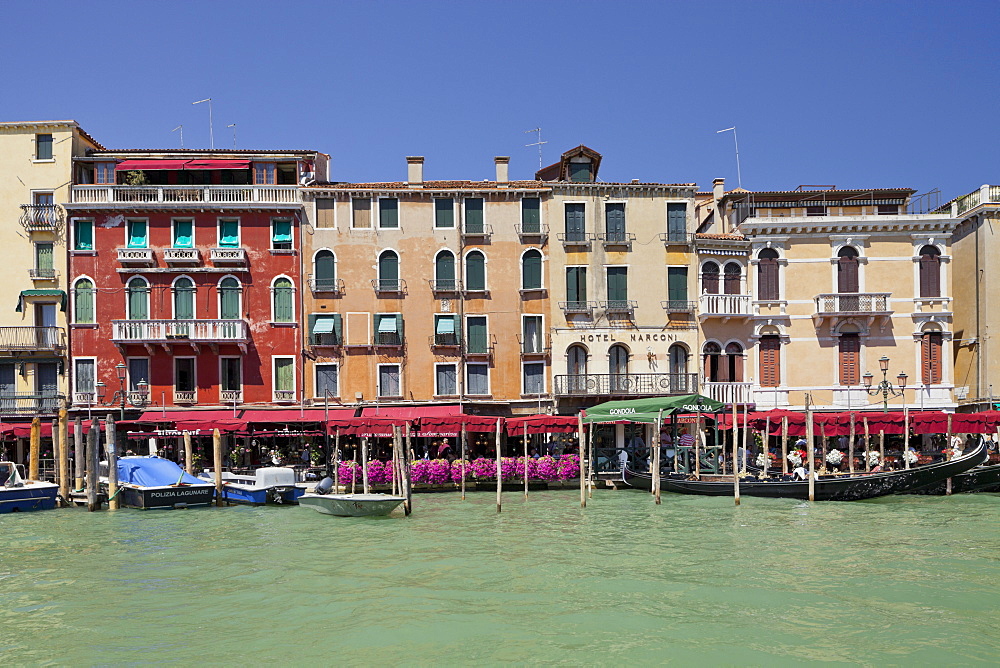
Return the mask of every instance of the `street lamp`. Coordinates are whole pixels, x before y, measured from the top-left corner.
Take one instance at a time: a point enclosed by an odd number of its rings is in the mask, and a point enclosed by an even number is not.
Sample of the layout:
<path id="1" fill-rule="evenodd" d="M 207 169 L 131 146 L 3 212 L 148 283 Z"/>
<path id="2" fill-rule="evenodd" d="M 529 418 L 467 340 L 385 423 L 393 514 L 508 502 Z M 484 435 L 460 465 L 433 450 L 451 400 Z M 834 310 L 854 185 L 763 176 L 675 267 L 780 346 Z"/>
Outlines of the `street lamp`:
<path id="1" fill-rule="evenodd" d="M 98 403 L 105 406 L 120 406 L 120 419 L 124 421 L 124 416 L 126 405 L 130 405 L 137 408 L 142 408 L 148 405 L 149 385 L 145 379 L 140 380 L 136 385 L 136 392 L 126 392 L 125 382 L 126 378 L 126 366 L 122 363 L 118 363 L 115 368 L 120 387 L 109 401 L 105 402 L 106 386 L 101 380 L 96 383 L 96 398 Z"/>
<path id="2" fill-rule="evenodd" d="M 880 369 L 883 375 L 883 380 L 873 387 L 873 373 L 867 372 L 862 376 L 864 388 L 870 396 L 876 396 L 880 394 L 883 396 L 883 412 L 888 412 L 888 401 L 890 397 L 903 397 L 907 379 L 907 374 L 900 372 L 897 377 L 897 382 L 899 386 L 899 390 L 895 389 L 891 382 L 887 381 L 887 375 L 890 359 L 883 355 L 879 360 Z"/>

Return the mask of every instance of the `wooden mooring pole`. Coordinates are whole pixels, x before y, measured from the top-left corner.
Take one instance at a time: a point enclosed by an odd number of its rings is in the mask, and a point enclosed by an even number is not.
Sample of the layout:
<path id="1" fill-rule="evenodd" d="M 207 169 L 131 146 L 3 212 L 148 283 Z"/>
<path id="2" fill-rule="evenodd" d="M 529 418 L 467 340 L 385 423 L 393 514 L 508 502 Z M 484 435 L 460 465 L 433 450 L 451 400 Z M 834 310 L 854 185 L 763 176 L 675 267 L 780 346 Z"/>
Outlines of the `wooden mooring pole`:
<path id="1" fill-rule="evenodd" d="M 108 463 L 108 497 L 110 510 L 115 510 L 120 507 L 120 503 L 117 497 L 119 487 L 117 473 L 117 438 L 116 427 L 113 416 L 110 412 L 106 417 L 105 424 L 105 446 Z"/>
<path id="2" fill-rule="evenodd" d="M 662 408 L 658 412 L 656 423 L 655 436 L 649 440 L 654 445 L 653 466 L 653 494 L 657 505 L 661 505 L 660 484 L 660 461 L 661 453 L 660 432 L 662 424 Z"/>
<path id="3" fill-rule="evenodd" d="M 522 441 L 523 439 L 523 455 L 524 459 L 523 466 L 523 476 L 524 496 L 524 500 L 528 501 L 528 466 L 529 462 L 528 447 L 528 441 L 527 426 L 526 422 L 523 426 Z"/>
<path id="4" fill-rule="evenodd" d="M 849 461 L 849 472 L 852 476 L 854 473 L 855 438 L 855 416 L 852 410 L 850 414 L 849 455 L 848 453 Z"/>
<path id="5" fill-rule="evenodd" d="M 29 449 L 29 468 L 28 479 L 34 481 L 39 480 L 40 435 L 41 424 L 39 418 L 35 417 L 32 421 L 30 426 Z"/>
<path id="6" fill-rule="evenodd" d="M 863 419 L 863 424 L 865 444 L 865 452 L 864 456 L 865 460 L 865 470 L 866 472 L 870 471 L 870 461 L 869 452 L 871 451 L 870 444 L 870 433 L 867 415 Z"/>
<path id="7" fill-rule="evenodd" d="M 88 511 L 92 512 L 102 509 L 98 492 L 99 443 L 100 439 L 100 430 L 99 421 L 92 419 L 87 436 L 87 458 L 86 483 Z"/>
<path id="8" fill-rule="evenodd" d="M 784 475 L 788 473 L 788 458 L 787 460 L 788 452 L 787 448 L 788 430 L 788 419 L 786 415 L 785 417 L 782 417 L 781 428 L 781 448 L 782 474 Z"/>
<path id="9" fill-rule="evenodd" d="M 82 420 L 78 416 L 74 421 L 74 491 L 82 491 L 84 488 L 84 478 L 86 455 L 86 451 L 82 427 Z"/>
<path id="10" fill-rule="evenodd" d="M 402 450 L 402 469 L 404 493 L 406 500 L 404 503 L 404 515 L 409 516 L 412 511 L 412 484 L 411 471 L 412 453 L 411 424 L 407 422 L 405 428 L 405 438 Z"/>
<path id="11" fill-rule="evenodd" d="M 185 471 L 189 474 L 193 474 L 193 451 L 192 438 L 190 432 L 185 431 L 183 435 L 183 440 L 185 455 Z"/>
<path id="12" fill-rule="evenodd" d="M 583 412 L 578 412 L 578 427 L 577 431 L 578 437 L 579 470 L 580 482 L 580 500 L 581 508 L 586 508 L 587 502 L 585 486 L 585 465 L 583 445 L 584 441 L 584 433 Z"/>
<path id="13" fill-rule="evenodd" d="M 467 451 L 467 430 L 464 421 L 461 428 L 461 433 L 460 437 L 461 441 L 461 459 L 460 463 L 461 473 L 461 500 L 466 500 L 466 473 Z"/>
<path id="14" fill-rule="evenodd" d="M 215 505 L 220 508 L 223 504 L 222 455 L 222 440 L 219 428 L 217 428 L 213 430 L 213 462 L 215 486 L 216 490 L 215 495 Z"/>
<path id="15" fill-rule="evenodd" d="M 948 454 L 946 458 L 949 460 L 952 458 L 952 447 L 951 443 L 952 435 L 952 413 L 947 413 L 947 441 L 946 450 Z M 952 493 L 952 478 L 948 477 L 946 480 L 946 489 L 945 493 L 949 497 Z"/>
<path id="16" fill-rule="evenodd" d="M 740 493 L 738 463 L 738 445 L 737 422 L 737 407 L 735 401 L 732 404 L 732 417 L 731 440 L 732 463 L 731 467 L 733 476 L 734 501 L 736 506 L 740 506 Z"/>
<path id="17" fill-rule="evenodd" d="M 496 457 L 496 470 L 497 486 L 496 491 L 497 495 L 496 502 L 496 509 L 498 514 L 501 513 L 502 505 L 502 474 L 501 451 L 501 440 L 500 426 L 501 422 L 498 418 L 496 425 L 495 439 Z"/>
<path id="18" fill-rule="evenodd" d="M 813 415 L 809 402 L 807 402 L 806 409 L 806 428 L 808 467 L 808 498 L 810 502 L 815 501 L 815 449 L 814 438 Z"/>
<path id="19" fill-rule="evenodd" d="M 69 491 L 70 492 L 69 452 L 68 423 L 67 409 L 63 407 L 59 410 L 58 421 L 59 459 L 59 494 L 64 504 L 68 505 L 70 501 Z"/>

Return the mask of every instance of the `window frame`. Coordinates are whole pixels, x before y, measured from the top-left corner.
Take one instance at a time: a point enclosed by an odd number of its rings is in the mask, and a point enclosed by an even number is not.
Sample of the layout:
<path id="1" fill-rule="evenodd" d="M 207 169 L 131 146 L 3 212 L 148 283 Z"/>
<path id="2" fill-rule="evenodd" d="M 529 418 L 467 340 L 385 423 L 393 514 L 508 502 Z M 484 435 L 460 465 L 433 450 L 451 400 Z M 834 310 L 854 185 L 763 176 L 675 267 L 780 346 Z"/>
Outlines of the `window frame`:
<path id="1" fill-rule="evenodd" d="M 545 256 L 541 249 L 534 247 L 530 247 L 523 250 L 520 256 L 519 260 L 521 283 L 521 291 L 527 292 L 530 291 L 540 291 L 545 289 L 545 283 L 544 264 Z M 538 257 L 539 269 L 538 286 L 526 286 L 525 259 L 527 254 L 532 252 L 537 253 Z"/>
<path id="2" fill-rule="evenodd" d="M 290 217 L 272 217 L 270 221 L 270 251 L 281 252 L 289 253 L 295 251 L 294 220 Z M 277 223 L 287 223 L 289 240 L 286 242 L 275 242 L 275 238 L 277 234 Z M 277 247 L 277 243 L 283 244 Z M 287 244 L 287 248 L 283 245 Z"/>
<path id="3" fill-rule="evenodd" d="M 172 388 L 174 392 L 192 392 L 197 393 L 198 389 L 198 384 L 197 380 L 198 372 L 197 356 L 180 355 L 178 356 L 173 356 L 172 371 Z M 183 390 L 178 387 L 178 362 L 181 360 L 191 360 L 192 364 L 192 389 L 188 390 Z"/>
<path id="4" fill-rule="evenodd" d="M 396 398 L 405 396 L 405 392 L 403 382 L 402 365 L 398 363 L 377 363 L 376 392 L 379 398 Z M 398 393 L 390 395 L 383 392 L 382 381 L 382 368 L 395 367 L 397 376 Z"/>
<path id="5" fill-rule="evenodd" d="M 465 396 L 482 397 L 492 396 L 490 367 L 489 363 L 485 362 L 467 362 L 464 364 Z M 472 392 L 470 386 L 470 371 L 473 367 L 478 368 L 484 368 L 486 383 L 485 392 Z"/>
<path id="6" fill-rule="evenodd" d="M 459 387 L 458 364 L 454 362 L 434 362 L 434 396 L 439 397 L 455 397 L 460 396 L 459 391 Z M 453 380 L 454 383 L 453 392 L 441 392 L 441 387 L 439 383 L 439 370 L 442 367 L 451 367 L 454 375 Z"/>
<path id="7" fill-rule="evenodd" d="M 82 274 L 73 281 L 70 292 L 72 302 L 71 306 L 72 324 L 87 325 L 96 326 L 96 298 L 97 294 L 96 283 L 89 275 Z M 77 286 L 82 281 L 89 281 L 91 285 L 91 311 L 90 320 L 86 322 L 79 321 L 77 317 Z"/>
<path id="8" fill-rule="evenodd" d="M 547 374 L 545 369 L 546 365 L 544 361 L 523 361 L 521 367 L 521 394 L 529 396 L 541 396 L 547 394 Z M 536 366 L 541 367 L 541 388 L 539 392 L 531 392 L 527 386 L 527 375 L 526 371 L 528 366 Z"/>
<path id="9" fill-rule="evenodd" d="M 242 226 L 240 217 L 224 216 L 218 216 L 216 226 L 217 236 L 216 247 L 221 248 L 242 248 Z M 236 245 L 222 245 L 222 228 L 223 222 L 228 222 L 230 221 L 234 221 L 236 225 Z"/>
<path id="10" fill-rule="evenodd" d="M 568 200 L 563 202 L 563 229 L 564 239 L 568 241 L 581 242 L 587 240 L 587 202 L 582 200 Z M 582 228 L 580 232 L 580 238 L 572 237 L 571 239 L 569 228 L 569 212 L 571 206 L 577 206 L 582 207 Z"/>
<path id="11" fill-rule="evenodd" d="M 74 356 L 72 359 L 72 371 L 73 375 L 72 386 L 72 395 L 87 393 L 91 394 L 96 402 L 97 383 L 99 379 L 98 374 L 98 357 L 94 356 Z M 89 390 L 80 390 L 79 381 L 78 365 L 80 361 L 93 363 L 93 384 Z"/>
<path id="12" fill-rule="evenodd" d="M 316 362 L 313 366 L 313 396 L 314 400 L 324 401 L 327 395 L 319 393 L 319 372 L 321 368 L 333 368 L 336 372 L 336 393 L 330 392 L 330 398 L 340 398 L 340 362 Z"/>
<path id="13" fill-rule="evenodd" d="M 144 321 L 151 320 L 151 287 L 148 279 L 141 275 L 136 275 L 129 278 L 126 284 L 125 297 L 126 295 L 126 306 L 125 311 L 127 320 Z M 132 290 L 129 286 L 134 282 L 140 281 L 145 284 L 145 306 L 146 318 L 132 318 L 131 299 Z"/>
<path id="14" fill-rule="evenodd" d="M 124 247 L 130 249 L 150 249 L 150 242 L 149 233 L 150 235 L 149 219 L 142 217 L 135 217 L 133 218 L 127 218 L 125 224 L 125 238 Z M 131 244 L 132 236 L 132 224 L 141 222 L 144 226 L 145 230 L 144 237 L 144 244 L 141 246 L 135 246 Z"/>
<path id="15" fill-rule="evenodd" d="M 534 197 L 529 196 L 519 198 L 521 234 L 541 234 L 544 228 L 542 200 L 541 196 Z M 525 211 L 524 202 L 529 199 L 537 200 L 538 204 L 537 212 L 538 214 L 538 226 L 537 230 L 527 230 L 525 226 Z"/>
<path id="16" fill-rule="evenodd" d="M 398 197 L 380 196 L 377 199 L 378 218 L 377 225 L 378 229 L 387 229 L 398 230 L 402 228 L 401 221 L 400 208 L 399 204 L 400 202 Z M 383 225 L 383 201 L 388 200 L 395 201 L 395 225 Z"/>
<path id="17" fill-rule="evenodd" d="M 55 153 L 54 149 L 55 143 L 54 135 L 51 133 L 35 133 L 34 138 L 34 149 L 33 162 L 55 162 Z M 42 137 L 47 137 L 48 151 L 49 155 L 46 157 L 42 157 L 41 152 L 42 141 L 39 139 Z"/>
<path id="18" fill-rule="evenodd" d="M 244 357 L 240 355 L 219 355 L 218 360 L 218 392 L 239 392 L 242 399 L 245 377 L 245 373 L 243 361 Z M 239 360 L 238 368 L 239 370 L 239 387 L 235 389 L 224 387 L 225 374 L 223 373 L 225 368 L 224 365 L 227 360 L 234 360 Z"/>
<path id="19" fill-rule="evenodd" d="M 196 230 L 195 219 L 192 217 L 171 217 L 171 249 L 192 249 L 196 248 Z M 189 222 L 191 226 L 190 245 L 184 246 L 177 245 L 177 223 Z"/>
<path id="20" fill-rule="evenodd" d="M 282 399 L 279 401 L 294 401 L 297 395 L 297 370 L 296 357 L 293 355 L 271 355 L 271 379 L 272 399 L 277 402 L 277 392 L 292 392 L 292 399 Z M 292 370 L 291 374 L 291 389 L 286 389 L 278 388 L 278 361 L 289 361 Z"/>
<path id="21" fill-rule="evenodd" d="M 280 274 L 273 278 L 270 285 L 271 317 L 270 323 L 281 325 L 297 325 L 296 298 L 296 286 L 294 280 L 289 276 L 285 274 Z M 288 286 L 291 314 L 288 320 L 279 320 L 277 317 L 277 307 L 278 289 L 276 285 L 278 281 L 283 279 L 288 281 L 290 285 Z"/>
<path id="22" fill-rule="evenodd" d="M 231 320 L 242 319 L 242 315 L 244 311 L 242 298 L 243 290 L 243 284 L 239 277 L 233 274 L 224 274 L 216 283 L 217 318 L 220 320 Z M 222 282 L 230 278 L 234 279 L 237 284 L 235 289 L 237 297 L 237 318 L 225 318 L 223 315 L 223 305 Z"/>
<path id="23" fill-rule="evenodd" d="M 145 361 L 146 365 L 146 375 L 150 376 L 144 379 L 139 378 L 146 381 L 148 390 L 152 391 L 151 370 L 152 372 L 151 356 L 143 356 L 130 356 L 126 357 L 126 379 L 125 381 L 126 391 L 130 393 L 138 391 L 137 386 L 137 382 L 133 382 L 132 373 L 132 361 Z"/>
<path id="24" fill-rule="evenodd" d="M 349 202 L 351 223 L 350 228 L 353 230 L 372 230 L 375 226 L 375 222 L 372 218 L 373 209 L 371 196 L 367 197 L 350 197 Z M 361 226 L 357 225 L 357 211 L 360 210 L 355 208 L 355 202 L 367 201 L 368 205 L 367 211 L 368 213 L 368 226 Z"/>
<path id="25" fill-rule="evenodd" d="M 85 217 L 79 218 L 73 217 L 71 221 L 72 237 L 73 235 L 71 252 L 81 254 L 95 254 L 94 241 L 94 232 L 95 230 L 94 219 Z M 84 223 L 89 224 L 90 232 L 90 248 L 79 248 L 79 231 L 78 226 Z"/>
<path id="26" fill-rule="evenodd" d="M 473 313 L 464 315 L 463 332 L 464 348 L 468 354 L 482 355 L 489 354 L 491 347 L 490 333 L 491 331 L 489 314 L 483 313 Z M 485 323 L 485 349 L 480 351 L 470 351 L 471 339 L 469 332 L 469 322 L 474 319 L 482 319 Z"/>
<path id="27" fill-rule="evenodd" d="M 487 228 L 486 213 L 486 205 L 487 201 L 485 197 L 481 196 L 477 197 L 462 197 L 462 232 L 471 236 L 476 236 L 484 234 Z M 477 200 L 483 203 L 480 210 L 482 218 L 480 225 L 481 229 L 478 231 L 469 231 L 468 226 L 469 221 L 468 216 L 469 211 L 467 203 L 471 200 Z"/>
<path id="28" fill-rule="evenodd" d="M 433 229 L 456 229 L 456 217 L 455 213 L 456 205 L 456 201 L 454 197 L 432 197 L 433 205 Z M 439 202 L 450 202 L 451 224 L 449 225 L 439 225 Z"/>
<path id="29" fill-rule="evenodd" d="M 488 256 L 482 249 L 474 248 L 467 251 L 463 258 L 463 274 L 462 278 L 464 291 L 469 292 L 478 292 L 482 293 L 489 292 L 489 285 Z M 469 257 L 476 254 L 482 257 L 482 270 L 483 278 L 481 286 L 474 287 L 470 287 L 468 275 L 469 271 Z"/>
<path id="30" fill-rule="evenodd" d="M 180 320 L 177 316 L 177 296 L 178 294 L 177 283 L 183 279 L 189 280 L 191 284 L 192 314 L 192 320 L 197 318 L 197 282 L 190 276 L 186 274 L 180 274 L 173 279 L 171 283 L 171 312 L 172 320 Z"/>
<path id="31" fill-rule="evenodd" d="M 521 339 L 522 337 L 521 348 L 523 353 L 532 354 L 542 354 L 545 349 L 545 343 L 544 314 L 531 314 L 521 313 Z M 528 320 L 537 320 L 539 324 L 537 329 L 538 333 L 538 345 L 536 350 L 529 351 L 525 350 L 525 345 L 528 339 L 526 324 Z"/>

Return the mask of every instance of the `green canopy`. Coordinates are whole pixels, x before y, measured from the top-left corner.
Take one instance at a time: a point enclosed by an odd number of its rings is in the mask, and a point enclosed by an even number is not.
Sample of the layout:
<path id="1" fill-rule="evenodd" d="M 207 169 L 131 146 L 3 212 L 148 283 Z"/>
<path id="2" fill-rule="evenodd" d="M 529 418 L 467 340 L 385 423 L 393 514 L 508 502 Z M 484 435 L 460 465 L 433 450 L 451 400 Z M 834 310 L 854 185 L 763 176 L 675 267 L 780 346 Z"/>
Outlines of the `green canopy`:
<path id="1" fill-rule="evenodd" d="M 710 413 L 721 412 L 726 404 L 698 394 L 672 396 L 610 401 L 586 409 L 584 422 L 593 423 L 623 421 L 646 423 L 654 423 L 662 409 L 663 416 L 678 413 Z"/>

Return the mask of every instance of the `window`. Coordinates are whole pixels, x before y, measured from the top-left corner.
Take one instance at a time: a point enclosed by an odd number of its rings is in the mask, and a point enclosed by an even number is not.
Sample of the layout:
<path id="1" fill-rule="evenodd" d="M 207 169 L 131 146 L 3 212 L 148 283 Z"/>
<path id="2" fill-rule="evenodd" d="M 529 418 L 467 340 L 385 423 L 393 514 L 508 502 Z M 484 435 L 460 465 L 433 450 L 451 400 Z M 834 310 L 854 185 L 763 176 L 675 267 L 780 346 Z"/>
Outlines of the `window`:
<path id="1" fill-rule="evenodd" d="M 220 281 L 218 290 L 219 294 L 219 315 L 220 319 L 239 319 L 241 316 L 241 289 L 239 281 L 234 277 L 230 276 L 224 278 Z"/>
<path id="2" fill-rule="evenodd" d="M 585 226 L 585 205 L 582 203 L 567 203 L 564 210 L 565 220 L 565 241 L 586 241 Z"/>
<path id="3" fill-rule="evenodd" d="M 466 198 L 464 201 L 465 225 L 465 233 L 473 235 L 483 234 L 485 230 L 484 221 L 484 198 Z"/>
<path id="4" fill-rule="evenodd" d="M 220 360 L 220 388 L 222 391 L 237 392 L 242 390 L 242 358 L 238 357 L 222 357 Z"/>
<path id="5" fill-rule="evenodd" d="M 275 399 L 285 400 L 294 399 L 295 389 L 295 372 L 294 365 L 296 360 L 292 357 L 273 357 L 274 389 Z"/>
<path id="6" fill-rule="evenodd" d="M 578 344 L 573 344 L 567 350 L 567 372 L 571 377 L 567 379 L 568 383 L 567 391 L 572 392 L 586 392 L 587 388 L 586 382 L 588 359 L 588 354 L 585 348 Z"/>
<path id="7" fill-rule="evenodd" d="M 438 346 L 453 346 L 458 345 L 458 340 L 457 315 L 435 315 L 434 343 Z"/>
<path id="8" fill-rule="evenodd" d="M 815 206 L 806 206 L 806 216 L 823 216 L 827 215 L 827 207 L 822 205 L 817 205 Z"/>
<path id="9" fill-rule="evenodd" d="M 940 332 L 927 332 L 922 335 L 921 342 L 921 368 L 922 382 L 926 385 L 942 383 L 942 343 L 943 337 Z"/>
<path id="10" fill-rule="evenodd" d="M 780 337 L 775 335 L 769 335 L 760 337 L 758 346 L 759 354 L 759 375 L 761 387 L 779 387 L 781 378 L 780 367 Z"/>
<path id="11" fill-rule="evenodd" d="M 940 280 L 940 251 L 936 246 L 926 245 L 920 249 L 919 274 L 919 291 L 920 297 L 927 298 L 941 297 Z"/>
<path id="12" fill-rule="evenodd" d="M 95 183 L 98 184 L 112 185 L 116 183 L 116 170 L 115 172 L 116 163 L 112 162 L 98 162 L 94 164 L 95 172 Z"/>
<path id="13" fill-rule="evenodd" d="M 335 228 L 335 200 L 331 198 L 319 198 L 315 200 L 316 208 L 316 227 L 323 228 Z"/>
<path id="14" fill-rule="evenodd" d="M 607 294 L 610 307 L 622 308 L 627 306 L 628 297 L 627 284 L 627 267 L 607 267 L 606 272 Z"/>
<path id="15" fill-rule="evenodd" d="M 570 178 L 569 180 L 573 182 L 587 182 L 591 181 L 591 165 L 589 161 L 585 162 L 571 162 L 569 165 Z"/>
<path id="16" fill-rule="evenodd" d="M 92 401 L 96 392 L 96 360 L 92 359 L 76 359 L 74 362 L 74 392 L 87 395 L 86 400 Z"/>
<path id="17" fill-rule="evenodd" d="M 352 227 L 359 229 L 367 229 L 371 228 L 371 198 L 352 198 Z"/>
<path id="18" fill-rule="evenodd" d="M 731 295 L 737 295 L 741 294 L 741 284 L 742 268 L 740 264 L 735 262 L 728 262 L 724 267 L 724 294 Z"/>
<path id="19" fill-rule="evenodd" d="M 726 356 L 725 363 L 727 367 L 726 370 L 729 382 L 743 382 L 743 348 L 740 344 L 733 342 L 726 345 Z"/>
<path id="20" fill-rule="evenodd" d="M 466 380 L 467 394 L 472 395 L 488 395 L 489 391 L 488 364 L 476 363 L 474 364 L 466 364 Z"/>
<path id="21" fill-rule="evenodd" d="M 292 222 L 288 219 L 273 219 L 272 223 L 271 248 L 274 250 L 292 250 Z"/>
<path id="22" fill-rule="evenodd" d="M 274 322 L 285 323 L 290 323 L 294 322 L 295 314 L 294 312 L 293 285 L 291 280 L 285 277 L 278 277 L 274 282 L 272 287 L 273 295 L 273 316 Z"/>
<path id="23" fill-rule="evenodd" d="M 542 256 L 541 252 L 535 249 L 529 249 L 522 254 L 522 267 L 521 290 L 538 290 L 542 289 Z"/>
<path id="24" fill-rule="evenodd" d="M 454 217 L 454 200 L 450 198 L 434 198 L 435 228 L 452 228 L 455 226 Z"/>
<path id="25" fill-rule="evenodd" d="M 316 364 L 314 368 L 315 370 L 315 389 L 314 396 L 324 400 L 326 397 L 334 398 L 339 396 L 339 366 L 336 364 L 328 364 Z"/>
<path id="26" fill-rule="evenodd" d="M 128 372 L 128 388 L 130 392 L 138 392 L 140 383 L 144 382 L 148 385 L 150 384 L 149 367 L 149 358 L 128 358 Z"/>
<path id="27" fill-rule="evenodd" d="M 442 250 L 435 256 L 435 289 L 441 291 L 450 291 L 456 289 L 455 268 L 455 255 L 450 251 L 446 250 Z"/>
<path id="28" fill-rule="evenodd" d="M 543 353 L 543 316 L 539 315 L 524 315 L 522 318 L 522 352 L 530 354 Z"/>
<path id="29" fill-rule="evenodd" d="M 179 219 L 173 221 L 173 235 L 172 248 L 194 248 L 194 233 L 193 220 L 187 219 Z"/>
<path id="30" fill-rule="evenodd" d="M 534 197 L 526 197 L 521 200 L 521 222 L 523 234 L 541 234 L 540 198 Z"/>
<path id="31" fill-rule="evenodd" d="M 486 291 L 486 276 L 485 255 L 480 251 L 472 251 L 466 255 L 465 280 L 465 289 L 468 291 Z"/>
<path id="32" fill-rule="evenodd" d="M 435 395 L 440 396 L 454 396 L 458 394 L 457 389 L 457 372 L 455 364 L 435 364 Z"/>
<path id="33" fill-rule="evenodd" d="M 35 391 L 43 397 L 41 408 L 45 411 L 53 411 L 58 410 L 60 401 L 56 398 L 59 392 L 59 364 L 52 362 L 40 363 L 36 363 L 35 384 Z"/>
<path id="34" fill-rule="evenodd" d="M 53 160 L 53 136 L 50 134 L 36 134 L 36 153 L 35 160 Z"/>
<path id="35" fill-rule="evenodd" d="M 195 300 L 195 287 L 193 282 L 190 278 L 182 276 L 175 280 L 173 286 L 173 318 L 179 320 L 190 320 L 195 318 L 194 308 Z"/>
<path id="36" fill-rule="evenodd" d="M 73 223 L 74 246 L 73 250 L 89 251 L 93 250 L 93 220 L 85 220 L 75 219 Z"/>
<path id="37" fill-rule="evenodd" d="M 708 261 L 702 267 L 702 294 L 719 294 L 719 280 L 720 270 L 719 266 L 716 262 Z"/>
<path id="38" fill-rule="evenodd" d="M 682 344 L 672 344 L 668 350 L 669 373 L 675 376 L 688 373 L 688 362 L 689 356 L 688 351 Z"/>
<path id="39" fill-rule="evenodd" d="M 324 346 L 334 346 L 343 344 L 343 339 L 342 318 L 341 314 L 313 314 L 309 316 L 309 341 L 311 345 Z"/>
<path id="40" fill-rule="evenodd" d="M 378 200 L 379 206 L 379 227 L 385 229 L 393 229 L 399 227 L 398 198 L 381 198 Z"/>
<path id="41" fill-rule="evenodd" d="M 723 382 L 728 380 L 724 373 L 728 366 L 722 362 L 721 348 L 717 343 L 711 342 L 707 342 L 703 347 L 704 368 L 703 372 L 706 382 Z"/>
<path id="42" fill-rule="evenodd" d="M 133 320 L 147 320 L 149 317 L 149 286 L 145 279 L 138 277 L 134 277 L 128 282 L 126 286 L 128 319 Z"/>
<path id="43" fill-rule="evenodd" d="M 324 249 L 317 252 L 314 258 L 313 288 L 317 291 L 335 291 L 337 288 L 336 275 L 336 259 L 334 253 L 330 250 Z"/>
<path id="44" fill-rule="evenodd" d="M 127 248 L 148 248 L 147 229 L 147 221 L 139 219 L 131 219 L 127 221 Z"/>
<path id="45" fill-rule="evenodd" d="M 885 204 L 881 204 L 877 206 L 877 215 L 897 215 L 899 212 L 899 205 L 895 204 L 883 205 Z"/>
<path id="46" fill-rule="evenodd" d="M 620 344 L 614 344 L 609 350 L 609 372 L 612 374 L 627 374 L 629 370 L 629 353 L 627 348 Z"/>
<path id="47" fill-rule="evenodd" d="M 254 181 L 255 185 L 276 185 L 276 163 L 268 163 L 260 162 L 254 164 Z"/>
<path id="48" fill-rule="evenodd" d="M 839 351 L 839 376 L 840 384 L 846 386 L 859 385 L 861 381 L 860 366 L 860 338 L 858 333 L 846 333 L 840 335 L 838 345 Z"/>
<path id="49" fill-rule="evenodd" d="M 174 360 L 174 388 L 175 392 L 196 392 L 195 367 L 195 358 L 191 357 L 176 357 Z"/>
<path id="50" fill-rule="evenodd" d="M 74 307 L 74 322 L 80 324 L 93 324 L 95 321 L 94 297 L 95 293 L 93 282 L 87 278 L 80 278 L 75 282 L 73 291 Z"/>
<path id="51" fill-rule="evenodd" d="M 667 267 L 667 274 L 668 305 L 676 308 L 685 308 L 688 301 L 688 282 L 687 267 Z"/>
<path id="52" fill-rule="evenodd" d="M 667 203 L 667 239 L 671 242 L 686 242 L 687 238 L 687 207 L 686 203 Z"/>
<path id="53" fill-rule="evenodd" d="M 378 370 L 378 395 L 381 397 L 401 397 L 400 369 L 399 365 L 395 364 L 380 364 Z"/>
<path id="54" fill-rule="evenodd" d="M 570 308 L 585 308 L 587 301 L 587 267 L 566 267 L 566 281 L 567 301 Z"/>
<path id="55" fill-rule="evenodd" d="M 625 208 L 625 203 L 607 203 L 605 206 L 605 223 L 606 241 L 621 243 L 626 241 Z"/>
<path id="56" fill-rule="evenodd" d="M 779 278 L 778 273 L 779 269 L 778 258 L 778 253 L 772 249 L 762 249 L 758 255 L 758 292 L 757 299 L 763 301 L 775 301 L 779 299 Z"/>
<path id="57" fill-rule="evenodd" d="M 859 292 L 859 263 L 857 250 L 850 246 L 845 246 L 838 253 L 838 293 L 855 293 Z"/>
<path id="58" fill-rule="evenodd" d="M 53 255 L 54 245 L 50 242 L 40 242 L 35 244 L 35 276 L 39 278 L 54 278 L 55 272 L 53 261 Z"/>
<path id="59" fill-rule="evenodd" d="M 384 291 L 400 291 L 399 270 L 399 263 L 398 256 L 394 251 L 386 250 L 380 254 L 378 262 L 378 289 Z"/>
<path id="60" fill-rule="evenodd" d="M 545 393 L 545 364 L 542 362 L 527 362 L 522 365 L 522 385 L 524 394 L 536 395 Z"/>
<path id="61" fill-rule="evenodd" d="M 375 321 L 376 345 L 389 346 L 398 346 L 402 345 L 402 334 L 403 330 L 402 315 L 398 314 L 375 314 L 374 319 Z"/>
<path id="62" fill-rule="evenodd" d="M 467 316 L 466 321 L 466 334 L 467 352 L 473 354 L 484 354 L 489 352 L 488 325 L 487 316 Z"/>
<path id="63" fill-rule="evenodd" d="M 240 243 L 239 237 L 240 229 L 240 221 L 237 219 L 219 219 L 219 236 L 218 243 L 220 248 L 232 248 L 239 247 Z"/>

